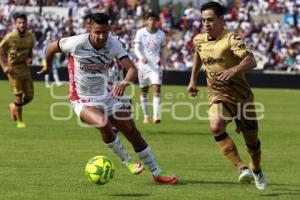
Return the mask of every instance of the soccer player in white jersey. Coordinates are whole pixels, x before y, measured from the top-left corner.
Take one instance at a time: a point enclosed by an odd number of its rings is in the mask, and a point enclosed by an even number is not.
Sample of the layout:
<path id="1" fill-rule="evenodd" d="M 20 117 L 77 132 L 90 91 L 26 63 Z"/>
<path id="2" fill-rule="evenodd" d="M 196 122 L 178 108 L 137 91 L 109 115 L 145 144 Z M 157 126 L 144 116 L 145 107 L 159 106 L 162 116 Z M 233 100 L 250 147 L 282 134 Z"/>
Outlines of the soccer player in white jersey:
<path id="1" fill-rule="evenodd" d="M 125 136 L 132 145 L 139 158 L 147 165 L 152 173 L 154 181 L 157 183 L 173 184 L 177 182 L 176 176 L 168 175 L 160 169 L 152 152 L 149 146 L 141 135 L 130 115 L 129 111 L 122 109 L 123 104 L 117 100 L 117 97 L 123 94 L 126 86 L 135 79 L 137 72 L 136 68 L 119 41 L 110 35 L 109 17 L 105 14 L 101 13 L 95 13 L 92 16 L 90 33 L 64 38 L 50 44 L 46 52 L 46 65 L 38 74 L 44 75 L 51 71 L 51 65 L 54 54 L 61 51 L 70 55 L 68 68 L 69 72 L 69 89 L 71 102 L 75 112 L 82 121 L 99 130 L 101 134 L 103 142 L 119 157 L 131 173 L 138 174 L 142 172 L 144 168 L 140 162 L 134 162 L 122 145 L 118 136 L 112 131 L 112 125 L 116 126 Z M 108 70 L 115 58 L 119 60 L 121 65 L 128 71 L 124 79 L 112 87 L 108 85 Z"/>
<path id="2" fill-rule="evenodd" d="M 134 40 L 134 49 L 135 53 L 139 60 L 138 63 L 138 74 L 139 82 L 141 90 L 141 94 L 140 99 L 142 108 L 144 115 L 144 123 L 149 123 L 149 117 L 147 109 L 148 100 L 147 97 L 149 86 L 152 85 L 153 91 L 153 123 L 160 123 L 160 89 L 162 84 L 163 66 L 165 66 L 165 61 L 163 53 L 163 48 L 166 44 L 165 33 L 161 30 L 157 28 L 156 23 L 159 17 L 154 13 L 150 12 L 147 16 L 147 22 L 146 26 L 142 28 L 137 31 L 136 36 Z"/>

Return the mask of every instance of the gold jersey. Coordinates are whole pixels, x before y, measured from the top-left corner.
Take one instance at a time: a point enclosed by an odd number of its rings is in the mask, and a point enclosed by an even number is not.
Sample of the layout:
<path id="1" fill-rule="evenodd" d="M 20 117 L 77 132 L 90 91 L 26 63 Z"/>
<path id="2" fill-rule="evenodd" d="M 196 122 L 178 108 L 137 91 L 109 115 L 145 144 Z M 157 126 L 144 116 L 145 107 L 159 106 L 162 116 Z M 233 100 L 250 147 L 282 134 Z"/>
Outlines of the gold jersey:
<path id="1" fill-rule="evenodd" d="M 34 43 L 33 36 L 31 33 L 27 32 L 23 35 L 21 36 L 18 31 L 14 31 L 9 33 L 8 33 L 3 39 L 0 44 L 0 48 L 8 55 L 8 63 L 13 69 L 13 73 L 11 74 L 16 76 L 25 75 L 29 73 L 29 68 L 26 62 L 27 58 L 29 58 L 29 56 L 32 50 Z"/>
<path id="2" fill-rule="evenodd" d="M 210 105 L 219 101 L 227 102 L 227 103 L 236 105 L 238 102 L 243 103 L 248 102 L 253 100 L 253 95 L 250 89 L 248 82 L 246 81 L 244 73 L 237 74 L 229 80 L 225 81 L 221 81 L 217 79 L 216 73 L 233 67 L 237 65 L 248 55 L 252 54 L 251 50 L 246 46 L 242 38 L 236 33 L 231 32 L 225 28 L 221 35 L 215 40 L 209 41 L 207 33 L 201 33 L 195 36 L 193 40 L 194 45 L 199 54 L 201 60 L 205 67 L 207 83 L 208 87 L 208 96 Z"/>

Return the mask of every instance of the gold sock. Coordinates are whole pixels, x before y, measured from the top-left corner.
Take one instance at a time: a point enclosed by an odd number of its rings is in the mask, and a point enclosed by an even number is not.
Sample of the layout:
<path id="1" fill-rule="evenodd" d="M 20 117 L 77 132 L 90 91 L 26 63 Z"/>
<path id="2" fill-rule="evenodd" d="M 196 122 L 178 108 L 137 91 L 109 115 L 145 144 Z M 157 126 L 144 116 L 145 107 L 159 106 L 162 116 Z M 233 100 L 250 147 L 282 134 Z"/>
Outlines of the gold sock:
<path id="1" fill-rule="evenodd" d="M 227 136 L 227 137 L 219 141 L 216 140 L 217 144 L 218 145 L 220 149 L 231 163 L 239 170 L 242 168 L 247 167 L 247 165 L 242 161 L 240 157 L 236 146 L 234 142 L 231 138 L 232 137 Z"/>

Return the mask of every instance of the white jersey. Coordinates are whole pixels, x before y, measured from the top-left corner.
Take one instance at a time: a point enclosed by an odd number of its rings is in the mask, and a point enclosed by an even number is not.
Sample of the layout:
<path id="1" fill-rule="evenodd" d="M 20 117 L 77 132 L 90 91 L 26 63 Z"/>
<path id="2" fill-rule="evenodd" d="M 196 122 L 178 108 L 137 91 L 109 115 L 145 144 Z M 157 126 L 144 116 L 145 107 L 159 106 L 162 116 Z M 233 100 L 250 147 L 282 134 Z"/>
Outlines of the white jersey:
<path id="1" fill-rule="evenodd" d="M 111 89 L 108 83 L 108 70 L 113 64 L 115 58 L 120 60 L 128 56 L 127 52 L 122 46 L 121 42 L 116 38 L 109 36 L 104 47 L 98 50 L 94 48 L 91 44 L 89 40 L 89 33 L 84 34 L 66 38 L 62 38 L 62 39 L 58 41 L 58 45 L 61 51 L 69 55 L 69 63 L 68 67 L 69 73 L 69 92 L 71 101 L 82 99 L 97 98 L 104 98 L 111 93 Z"/>
<path id="2" fill-rule="evenodd" d="M 110 82 L 113 84 L 117 83 L 123 80 L 124 78 L 123 70 L 121 65 L 119 61 L 116 58 L 114 64 L 109 70 L 108 73 L 109 77 L 108 77 Z M 121 43 L 124 49 L 126 49 L 126 47 L 124 43 L 120 40 L 120 37 L 115 35 L 111 34 L 112 37 L 118 39 Z"/>
<path id="3" fill-rule="evenodd" d="M 146 57 L 148 61 L 151 66 L 158 65 L 159 65 L 160 61 L 160 54 L 161 50 L 166 44 L 166 39 L 165 34 L 162 30 L 158 29 L 155 33 L 149 33 L 145 26 L 136 32 L 136 36 L 134 40 L 134 43 L 140 43 L 141 45 L 141 53 Z"/>
<path id="4" fill-rule="evenodd" d="M 122 70 L 121 64 L 117 61 L 112 67 L 108 72 L 109 78 L 109 80 L 111 84 L 115 84 L 118 83 L 124 79 L 123 68 Z"/>

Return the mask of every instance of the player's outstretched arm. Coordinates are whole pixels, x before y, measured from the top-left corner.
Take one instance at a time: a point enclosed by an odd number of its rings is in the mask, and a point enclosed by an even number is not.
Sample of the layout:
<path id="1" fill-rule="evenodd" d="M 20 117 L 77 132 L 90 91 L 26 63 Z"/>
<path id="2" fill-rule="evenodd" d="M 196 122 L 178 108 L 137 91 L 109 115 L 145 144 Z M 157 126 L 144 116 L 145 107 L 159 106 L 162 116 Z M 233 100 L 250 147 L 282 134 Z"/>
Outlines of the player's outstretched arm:
<path id="1" fill-rule="evenodd" d="M 55 53 L 59 52 L 60 51 L 58 46 L 58 42 L 56 41 L 54 42 L 52 42 L 48 47 L 46 51 L 46 65 L 44 66 L 43 67 L 39 72 L 36 72 L 40 75 L 45 75 L 51 73 L 51 67 Z"/>
<path id="2" fill-rule="evenodd" d="M 190 82 L 187 89 L 191 96 L 197 96 L 198 89 L 197 88 L 197 81 L 198 75 L 202 65 L 202 62 L 200 57 L 196 49 L 195 50 L 193 56 L 193 66 L 191 75 Z"/>
<path id="3" fill-rule="evenodd" d="M 124 79 L 120 82 L 114 86 L 113 93 L 113 97 L 117 97 L 123 95 L 124 91 L 125 91 L 125 87 L 127 86 L 135 80 L 137 76 L 137 69 L 133 62 L 127 57 L 120 60 L 121 65 L 127 70 L 127 73 Z"/>

